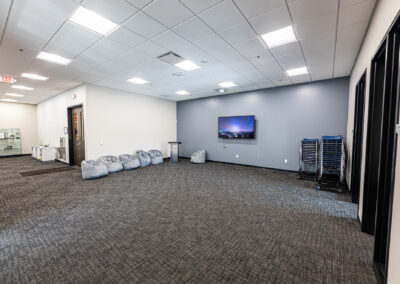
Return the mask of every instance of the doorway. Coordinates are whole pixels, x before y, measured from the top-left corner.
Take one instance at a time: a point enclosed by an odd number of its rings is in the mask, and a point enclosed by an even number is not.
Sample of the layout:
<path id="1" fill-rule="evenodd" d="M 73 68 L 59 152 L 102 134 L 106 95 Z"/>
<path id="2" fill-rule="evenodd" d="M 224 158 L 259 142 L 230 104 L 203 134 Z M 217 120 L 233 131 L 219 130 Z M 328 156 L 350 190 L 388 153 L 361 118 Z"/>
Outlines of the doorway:
<path id="1" fill-rule="evenodd" d="M 382 124 L 383 120 L 383 113 L 385 87 L 386 53 L 387 49 L 387 41 L 385 40 L 375 56 L 371 64 L 370 92 L 369 99 L 368 125 L 367 140 L 366 158 L 363 201 L 363 208 L 361 228 L 362 231 L 368 234 L 374 235 L 375 229 L 377 195 L 379 182 L 382 150 L 381 148 L 383 135 L 382 131 L 384 128 Z"/>
<path id="2" fill-rule="evenodd" d="M 352 158 L 351 179 L 351 184 L 350 188 L 352 196 L 352 203 L 359 204 L 360 186 L 361 167 L 362 157 L 363 136 L 364 114 L 365 90 L 366 72 L 364 72 L 359 81 L 356 87 L 355 109 L 354 118 L 353 148 Z"/>
<path id="3" fill-rule="evenodd" d="M 84 126 L 83 105 L 68 108 L 68 112 L 69 146 L 69 157 L 70 165 L 75 165 L 80 167 L 81 163 L 85 158 L 85 143 Z"/>

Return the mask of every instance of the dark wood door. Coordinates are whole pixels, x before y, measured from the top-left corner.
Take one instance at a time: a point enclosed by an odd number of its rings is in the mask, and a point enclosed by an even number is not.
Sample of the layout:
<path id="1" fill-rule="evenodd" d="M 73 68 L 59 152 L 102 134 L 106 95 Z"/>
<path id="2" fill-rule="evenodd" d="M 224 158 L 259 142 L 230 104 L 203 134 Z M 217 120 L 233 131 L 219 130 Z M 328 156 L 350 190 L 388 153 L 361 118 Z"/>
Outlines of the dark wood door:
<path id="1" fill-rule="evenodd" d="M 85 158 L 85 146 L 83 120 L 83 111 L 82 107 L 78 107 L 73 109 L 72 110 L 72 138 L 73 160 L 73 164 L 79 166 L 81 165 L 81 163 Z"/>
<path id="2" fill-rule="evenodd" d="M 355 107 L 354 122 L 353 145 L 352 163 L 351 174 L 351 185 L 350 187 L 352 195 L 352 202 L 357 204 L 359 203 L 360 187 L 361 165 L 362 156 L 363 136 L 364 114 L 365 88 L 366 74 L 365 71 L 356 87 L 356 94 Z"/>

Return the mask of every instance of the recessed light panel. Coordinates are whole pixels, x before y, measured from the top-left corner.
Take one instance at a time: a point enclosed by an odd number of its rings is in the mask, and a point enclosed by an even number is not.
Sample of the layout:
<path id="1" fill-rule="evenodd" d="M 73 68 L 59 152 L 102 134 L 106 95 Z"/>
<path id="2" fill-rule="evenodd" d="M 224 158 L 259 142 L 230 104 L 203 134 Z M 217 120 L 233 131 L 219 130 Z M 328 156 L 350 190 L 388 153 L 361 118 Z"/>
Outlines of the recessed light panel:
<path id="1" fill-rule="evenodd" d="M 281 29 L 262 35 L 263 40 L 265 41 L 269 48 L 273 48 L 279 46 L 289 44 L 289 43 L 297 41 L 296 37 L 293 30 L 292 26 L 288 26 L 288 27 Z"/>
<path id="2" fill-rule="evenodd" d="M 201 67 L 189 60 L 184 60 L 174 65 L 186 71 L 190 71 L 195 70 L 200 68 Z"/>
<path id="3" fill-rule="evenodd" d="M 14 97 L 23 97 L 25 96 L 21 94 L 11 93 L 7 93 L 4 95 Z"/>
<path id="4" fill-rule="evenodd" d="M 0 101 L 7 102 L 17 102 L 17 100 L 9 99 L 0 99 Z"/>
<path id="5" fill-rule="evenodd" d="M 29 91 L 33 90 L 33 88 L 21 85 L 12 85 L 12 88 L 17 89 L 25 90 Z"/>
<path id="6" fill-rule="evenodd" d="M 141 78 L 137 77 L 134 77 L 128 80 L 128 81 L 135 84 L 145 84 L 149 82 Z"/>
<path id="7" fill-rule="evenodd" d="M 40 52 L 37 56 L 38 59 L 44 60 L 58 64 L 63 65 L 67 65 L 73 61 L 71 60 L 55 54 L 44 52 Z"/>
<path id="8" fill-rule="evenodd" d="M 219 86 L 223 88 L 228 88 L 237 86 L 234 82 L 230 81 L 225 82 L 219 83 Z"/>
<path id="9" fill-rule="evenodd" d="M 288 70 L 286 71 L 287 75 L 291 77 L 305 74 L 309 74 L 308 73 L 307 67 L 300 67 L 302 68 L 297 68 Z"/>
<path id="10" fill-rule="evenodd" d="M 188 95 L 191 93 L 185 90 L 180 90 L 176 92 L 176 94 L 181 95 Z"/>
<path id="11" fill-rule="evenodd" d="M 103 35 L 106 35 L 113 31 L 113 30 L 119 26 L 115 23 L 94 12 L 87 9 L 81 6 L 80 6 L 71 17 L 70 21 L 77 24 L 89 29 Z"/>
<path id="12" fill-rule="evenodd" d="M 44 81 L 48 80 L 48 77 L 42 76 L 37 74 L 27 73 L 23 73 L 22 72 L 21 77 L 26 78 L 37 80 Z"/>

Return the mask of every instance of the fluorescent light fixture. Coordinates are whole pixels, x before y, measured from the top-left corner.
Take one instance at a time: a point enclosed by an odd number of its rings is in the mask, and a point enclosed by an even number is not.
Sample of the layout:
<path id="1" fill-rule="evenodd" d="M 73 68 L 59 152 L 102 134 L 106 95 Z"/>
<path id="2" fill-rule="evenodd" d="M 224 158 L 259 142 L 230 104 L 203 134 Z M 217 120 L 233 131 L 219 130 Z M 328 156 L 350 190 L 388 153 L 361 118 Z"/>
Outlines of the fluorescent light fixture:
<path id="1" fill-rule="evenodd" d="M 180 90 L 176 92 L 176 94 L 181 95 L 188 95 L 191 93 L 185 90 Z"/>
<path id="2" fill-rule="evenodd" d="M 44 52 L 40 52 L 36 57 L 39 59 L 49 61 L 58 64 L 63 65 L 67 65 L 73 61 L 71 60 L 55 54 Z"/>
<path id="3" fill-rule="evenodd" d="M 219 86 L 223 88 L 228 88 L 237 86 L 234 82 L 230 81 L 225 82 L 219 83 Z"/>
<path id="4" fill-rule="evenodd" d="M 200 66 L 199 66 L 193 62 L 189 60 L 184 60 L 174 65 L 186 71 L 190 71 L 195 70 L 200 68 Z"/>
<path id="5" fill-rule="evenodd" d="M 48 80 L 48 77 L 42 76 L 37 74 L 27 73 L 23 73 L 22 72 L 21 77 L 26 78 L 37 80 L 44 81 Z"/>
<path id="6" fill-rule="evenodd" d="M 144 84 L 148 83 L 148 81 L 138 77 L 134 77 L 128 80 L 128 81 L 135 84 Z"/>
<path id="7" fill-rule="evenodd" d="M 119 26 L 115 23 L 94 12 L 87 9 L 81 6 L 80 6 L 71 17 L 69 20 L 79 25 L 89 29 L 102 35 L 106 35 L 113 31 L 113 30 Z"/>
<path id="8" fill-rule="evenodd" d="M 306 74 L 308 73 L 307 67 L 301 67 L 299 68 L 291 69 L 286 71 L 287 75 L 292 77 L 295 76 Z"/>
<path id="9" fill-rule="evenodd" d="M 9 99 L 0 99 L 0 101 L 7 102 L 17 102 L 17 100 Z"/>
<path id="10" fill-rule="evenodd" d="M 225 93 L 226 90 L 224 89 L 219 89 L 218 92 L 221 93 Z"/>
<path id="11" fill-rule="evenodd" d="M 13 93 L 7 93 L 4 95 L 8 96 L 15 97 L 24 97 L 24 95 Z"/>
<path id="12" fill-rule="evenodd" d="M 277 30 L 266 34 L 262 35 L 263 40 L 265 41 L 269 48 L 271 48 L 287 44 L 293 42 L 297 41 L 296 37 L 293 30 L 292 26 L 288 26 L 288 27 Z"/>
<path id="13" fill-rule="evenodd" d="M 21 85 L 12 85 L 12 88 L 17 89 L 26 90 L 30 91 L 34 89 L 33 88 Z"/>

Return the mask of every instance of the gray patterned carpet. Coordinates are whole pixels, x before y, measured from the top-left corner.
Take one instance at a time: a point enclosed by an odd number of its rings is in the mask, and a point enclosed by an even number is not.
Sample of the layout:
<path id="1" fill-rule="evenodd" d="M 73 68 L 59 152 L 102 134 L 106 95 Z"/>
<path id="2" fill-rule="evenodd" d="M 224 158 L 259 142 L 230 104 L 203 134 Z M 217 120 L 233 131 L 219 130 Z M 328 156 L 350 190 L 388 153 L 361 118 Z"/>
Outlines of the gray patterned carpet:
<path id="1" fill-rule="evenodd" d="M 116 173 L 95 181 L 82 181 L 79 169 L 22 178 L 19 172 L 64 166 L 60 163 L 41 164 L 28 157 L 0 159 L 0 283 L 26 282 L 60 283 L 282 283 L 377 283 L 371 265 L 373 238 L 361 233 L 355 216 L 357 207 L 350 203 L 347 196 L 315 190 L 313 182 L 298 180 L 296 174 L 256 168 L 215 163 L 193 165 L 186 161 L 178 164 L 162 164 L 127 172 Z"/>

